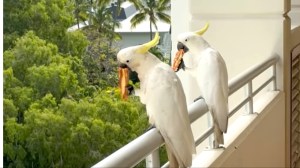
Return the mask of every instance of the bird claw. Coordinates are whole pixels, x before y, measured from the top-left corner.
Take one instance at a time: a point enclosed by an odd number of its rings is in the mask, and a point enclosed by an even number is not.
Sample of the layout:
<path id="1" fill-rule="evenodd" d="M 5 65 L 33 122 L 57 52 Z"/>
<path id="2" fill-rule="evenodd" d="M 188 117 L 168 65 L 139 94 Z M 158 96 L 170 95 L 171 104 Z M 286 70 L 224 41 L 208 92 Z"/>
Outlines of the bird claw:
<path id="1" fill-rule="evenodd" d="M 220 145 L 216 145 L 216 147 L 214 144 L 213 149 L 225 149 L 225 147 L 224 146 L 219 144 Z"/>
<path id="2" fill-rule="evenodd" d="M 213 149 L 224 149 L 226 148 L 222 145 L 217 145 L 219 146 L 214 146 Z"/>
<path id="3" fill-rule="evenodd" d="M 216 143 L 215 139 L 213 142 L 213 149 L 225 149 L 224 145 Z"/>
<path id="4" fill-rule="evenodd" d="M 194 98 L 194 102 L 195 102 L 201 99 L 205 99 L 201 96 L 197 97 L 195 100 Z"/>

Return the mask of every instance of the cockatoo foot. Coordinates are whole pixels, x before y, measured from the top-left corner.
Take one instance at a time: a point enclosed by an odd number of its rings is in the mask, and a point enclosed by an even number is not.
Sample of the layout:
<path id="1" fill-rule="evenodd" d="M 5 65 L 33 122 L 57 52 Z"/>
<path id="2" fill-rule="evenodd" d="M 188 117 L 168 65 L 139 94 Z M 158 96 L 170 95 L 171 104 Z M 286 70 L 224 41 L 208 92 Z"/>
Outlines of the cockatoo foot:
<path id="1" fill-rule="evenodd" d="M 195 102 L 201 99 L 205 99 L 201 96 L 197 97 L 195 100 L 194 98 L 194 102 Z"/>
<path id="2" fill-rule="evenodd" d="M 214 146 L 213 149 L 224 149 L 226 148 L 222 145 L 216 145 L 218 146 Z"/>
<path id="3" fill-rule="evenodd" d="M 224 145 L 222 144 L 220 144 L 216 143 L 215 139 L 213 142 L 213 149 L 225 149 Z"/>
<path id="4" fill-rule="evenodd" d="M 221 149 L 225 149 L 226 148 L 222 145 L 218 147 Z"/>

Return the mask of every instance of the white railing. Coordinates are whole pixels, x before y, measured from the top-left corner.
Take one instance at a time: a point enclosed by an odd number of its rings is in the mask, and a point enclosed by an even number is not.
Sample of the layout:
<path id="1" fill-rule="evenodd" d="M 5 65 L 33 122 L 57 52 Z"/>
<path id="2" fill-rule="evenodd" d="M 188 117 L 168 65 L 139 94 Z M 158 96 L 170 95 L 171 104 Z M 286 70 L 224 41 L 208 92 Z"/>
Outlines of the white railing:
<path id="1" fill-rule="evenodd" d="M 124 167 L 132 167 L 136 165 L 143 160 L 146 159 L 146 163 L 147 167 L 160 167 L 158 148 L 164 144 L 163 138 L 156 128 L 148 131 L 115 152 L 98 163 L 91 168 Z M 276 85 L 276 65 L 279 59 L 279 56 L 273 56 L 261 63 L 252 67 L 239 75 L 233 79 L 229 83 L 229 95 L 234 93 L 241 88 L 247 85 L 248 94 L 246 98 L 234 108 L 229 112 L 229 117 L 236 113 L 239 109 L 248 104 L 249 115 L 253 113 L 253 97 L 257 94 L 269 84 L 273 81 L 273 90 L 277 90 Z M 201 99 L 188 106 L 189 118 L 191 123 L 192 123 L 199 118 L 208 112 L 208 109 L 203 99 Z M 255 90 L 253 92 L 253 87 L 252 85 L 253 79 L 268 69 L 272 67 L 273 65 L 273 72 L 272 76 L 268 79 Z M 209 127 L 195 142 L 196 146 L 198 145 L 210 136 L 213 132 L 213 128 Z M 168 166 L 168 163 L 162 166 L 164 167 Z"/>

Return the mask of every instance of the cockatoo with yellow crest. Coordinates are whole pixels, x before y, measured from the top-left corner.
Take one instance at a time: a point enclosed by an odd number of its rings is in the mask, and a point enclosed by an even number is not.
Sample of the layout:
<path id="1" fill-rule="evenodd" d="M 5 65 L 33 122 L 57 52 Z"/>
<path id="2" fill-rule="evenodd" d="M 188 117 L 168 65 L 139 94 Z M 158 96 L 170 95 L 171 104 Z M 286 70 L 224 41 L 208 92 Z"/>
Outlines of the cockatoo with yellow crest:
<path id="1" fill-rule="evenodd" d="M 222 144 L 224 144 L 224 140 L 223 133 L 226 133 L 227 129 L 228 121 L 228 77 L 227 70 L 225 62 L 219 52 L 212 48 L 206 40 L 202 36 L 209 26 L 208 23 L 204 26 L 205 27 L 195 32 L 188 32 L 179 34 L 177 40 L 178 40 L 177 47 L 178 51 L 175 58 L 173 62 L 173 70 L 177 71 L 182 68 L 186 72 L 196 79 L 200 92 L 200 98 L 204 99 L 212 115 L 214 126 L 214 148 L 218 148 Z"/>
<path id="2" fill-rule="evenodd" d="M 153 40 L 147 43 L 141 45 L 125 48 L 119 51 L 117 58 L 120 63 L 121 73 L 127 68 L 137 72 L 140 83 L 140 90 L 135 90 L 135 94 L 140 97 L 141 102 L 146 105 L 146 109 L 150 124 L 155 126 L 160 132 L 165 142 L 170 165 L 170 167 L 187 167 L 191 166 L 192 160 L 192 154 L 195 153 L 195 145 L 188 114 L 185 95 L 182 86 L 181 82 L 170 66 L 162 62 L 155 56 L 147 51 L 159 42 L 159 36 L 157 32 Z M 122 93 L 126 94 L 126 84 L 121 84 Z M 120 77 L 129 75 L 119 74 Z"/>

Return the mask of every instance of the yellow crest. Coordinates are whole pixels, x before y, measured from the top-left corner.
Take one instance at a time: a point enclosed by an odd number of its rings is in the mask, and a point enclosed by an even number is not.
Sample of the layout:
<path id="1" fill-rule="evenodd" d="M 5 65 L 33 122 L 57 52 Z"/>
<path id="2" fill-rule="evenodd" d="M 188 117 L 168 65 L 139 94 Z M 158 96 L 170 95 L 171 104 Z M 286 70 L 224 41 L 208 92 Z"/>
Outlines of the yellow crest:
<path id="1" fill-rule="evenodd" d="M 209 25 L 208 21 L 203 28 L 195 32 L 195 33 L 199 35 L 203 35 L 207 30 L 209 26 Z"/>
<path id="2" fill-rule="evenodd" d="M 142 54 L 146 53 L 149 49 L 157 45 L 159 42 L 160 37 L 158 32 L 156 32 L 155 36 L 151 41 L 141 45 L 137 50 L 136 52 Z"/>

